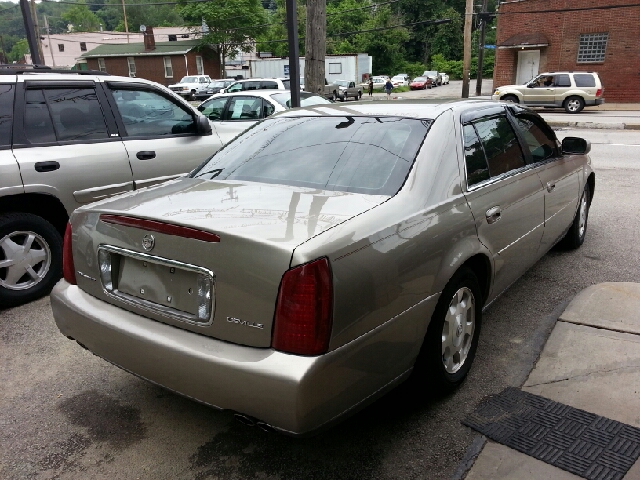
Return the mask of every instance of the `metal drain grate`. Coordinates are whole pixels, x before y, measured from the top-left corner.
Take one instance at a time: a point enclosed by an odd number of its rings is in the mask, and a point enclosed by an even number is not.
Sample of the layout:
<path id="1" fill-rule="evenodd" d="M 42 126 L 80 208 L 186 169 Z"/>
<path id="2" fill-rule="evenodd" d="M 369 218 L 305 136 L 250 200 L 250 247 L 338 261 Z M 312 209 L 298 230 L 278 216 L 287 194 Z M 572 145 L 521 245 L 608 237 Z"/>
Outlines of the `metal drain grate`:
<path id="1" fill-rule="evenodd" d="M 466 417 L 462 423 L 476 430 L 495 441 L 557 467 L 590 480 L 621 480 L 640 455 L 640 429 L 513 388 L 507 388 L 501 393 L 480 402 L 475 411 Z"/>

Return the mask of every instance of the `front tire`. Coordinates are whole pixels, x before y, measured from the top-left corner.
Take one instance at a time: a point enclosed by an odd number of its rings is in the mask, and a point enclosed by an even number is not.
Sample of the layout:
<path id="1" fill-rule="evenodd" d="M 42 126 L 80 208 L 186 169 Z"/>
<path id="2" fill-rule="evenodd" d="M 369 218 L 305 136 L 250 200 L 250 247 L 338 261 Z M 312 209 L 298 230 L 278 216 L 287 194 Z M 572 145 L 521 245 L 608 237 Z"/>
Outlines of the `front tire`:
<path id="1" fill-rule="evenodd" d="M 519 100 L 517 96 L 513 95 L 506 95 L 502 97 L 501 96 L 501 100 L 507 102 L 518 104 L 519 102 Z"/>
<path id="2" fill-rule="evenodd" d="M 441 295 L 434 312 L 422 347 L 415 366 L 415 371 L 425 390 L 429 390 L 439 394 L 448 393 L 460 385 L 464 380 L 470 369 L 475 356 L 481 327 L 483 298 L 477 276 L 469 269 L 463 266 L 454 275 L 447 284 Z"/>
<path id="3" fill-rule="evenodd" d="M 572 223 L 568 231 L 565 236 L 561 241 L 561 246 L 562 246 L 568 249 L 578 249 L 584 242 L 586 235 L 591 198 L 590 188 L 587 183 L 584 188 L 576 214 Z"/>
<path id="4" fill-rule="evenodd" d="M 563 105 L 566 113 L 573 114 L 580 113 L 583 109 L 585 104 L 583 99 L 577 96 L 568 97 L 565 101 Z"/>
<path id="5" fill-rule="evenodd" d="M 49 293 L 62 274 L 62 238 L 60 234 L 49 222 L 38 216 L 27 213 L 12 213 L 0 216 L 0 307 L 10 307 L 31 301 Z"/>

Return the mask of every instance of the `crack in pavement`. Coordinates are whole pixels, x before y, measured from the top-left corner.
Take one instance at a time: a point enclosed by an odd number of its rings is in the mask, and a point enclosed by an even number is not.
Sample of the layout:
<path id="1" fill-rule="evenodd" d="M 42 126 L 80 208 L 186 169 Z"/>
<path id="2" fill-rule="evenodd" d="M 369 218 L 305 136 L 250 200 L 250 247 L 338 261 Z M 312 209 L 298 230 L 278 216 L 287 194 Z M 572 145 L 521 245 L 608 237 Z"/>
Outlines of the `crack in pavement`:
<path id="1" fill-rule="evenodd" d="M 625 366 L 607 370 L 598 370 L 590 372 L 558 379 L 548 381 L 529 385 L 524 384 L 523 388 L 527 388 L 544 385 L 548 385 L 562 382 L 574 379 L 578 379 L 582 377 L 587 377 L 591 376 L 595 374 L 604 374 L 613 372 L 617 371 L 630 370 L 634 371 L 640 370 L 640 365 L 629 365 Z"/>

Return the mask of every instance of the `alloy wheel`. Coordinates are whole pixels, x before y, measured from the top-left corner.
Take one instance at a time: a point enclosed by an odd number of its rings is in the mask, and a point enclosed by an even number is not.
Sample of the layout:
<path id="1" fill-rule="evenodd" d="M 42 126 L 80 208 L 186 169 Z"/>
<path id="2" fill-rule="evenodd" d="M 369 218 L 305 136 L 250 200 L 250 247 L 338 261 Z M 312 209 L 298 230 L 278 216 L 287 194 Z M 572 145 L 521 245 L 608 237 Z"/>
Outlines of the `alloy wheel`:
<path id="1" fill-rule="evenodd" d="M 568 100 L 567 105 L 568 110 L 572 111 L 570 112 L 575 112 L 579 110 L 580 108 L 580 101 L 576 99 L 570 99 L 572 100 Z"/>
<path id="2" fill-rule="evenodd" d="M 464 364 L 469 354 L 473 342 L 475 327 L 475 299 L 471 290 L 465 286 L 457 290 L 450 302 L 446 315 L 442 331 L 442 361 L 445 371 L 450 374 L 455 374 Z"/>
<path id="3" fill-rule="evenodd" d="M 9 234 L 0 239 L 0 286 L 12 290 L 25 290 L 31 288 L 40 282 L 47 274 L 50 268 L 52 255 L 49 246 L 42 236 L 36 233 L 28 231 L 17 231 Z"/>
<path id="4" fill-rule="evenodd" d="M 588 206 L 587 201 L 586 194 L 583 194 L 580 205 L 579 219 L 579 223 L 578 230 L 580 238 L 582 238 L 585 234 L 587 219 Z"/>

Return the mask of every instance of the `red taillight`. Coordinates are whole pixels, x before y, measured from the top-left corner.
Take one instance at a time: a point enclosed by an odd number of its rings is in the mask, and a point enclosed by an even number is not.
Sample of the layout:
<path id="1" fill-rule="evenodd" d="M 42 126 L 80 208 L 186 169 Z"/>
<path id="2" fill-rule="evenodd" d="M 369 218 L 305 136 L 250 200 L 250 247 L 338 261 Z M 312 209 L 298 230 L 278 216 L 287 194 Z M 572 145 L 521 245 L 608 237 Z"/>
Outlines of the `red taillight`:
<path id="1" fill-rule="evenodd" d="M 596 93 L 596 97 L 598 97 L 602 96 L 603 92 L 604 89 L 600 88 L 602 89 L 598 89 Z"/>
<path id="2" fill-rule="evenodd" d="M 63 276 L 66 281 L 71 284 L 76 285 L 77 283 L 73 257 L 72 252 L 72 227 L 70 221 L 67 225 L 64 237 L 63 252 Z"/>
<path id="3" fill-rule="evenodd" d="M 141 219 L 127 216 L 102 214 L 99 218 L 102 222 L 126 226 L 133 227 L 165 234 L 195 239 L 208 242 L 220 242 L 220 237 L 216 234 L 192 228 L 151 220 Z"/>
<path id="4" fill-rule="evenodd" d="M 294 268 L 284 274 L 280 287 L 276 309 L 273 339 L 273 348 L 285 352 L 306 355 L 318 355 L 327 352 L 331 333 L 333 298 L 332 277 L 328 259 L 322 258 Z"/>

